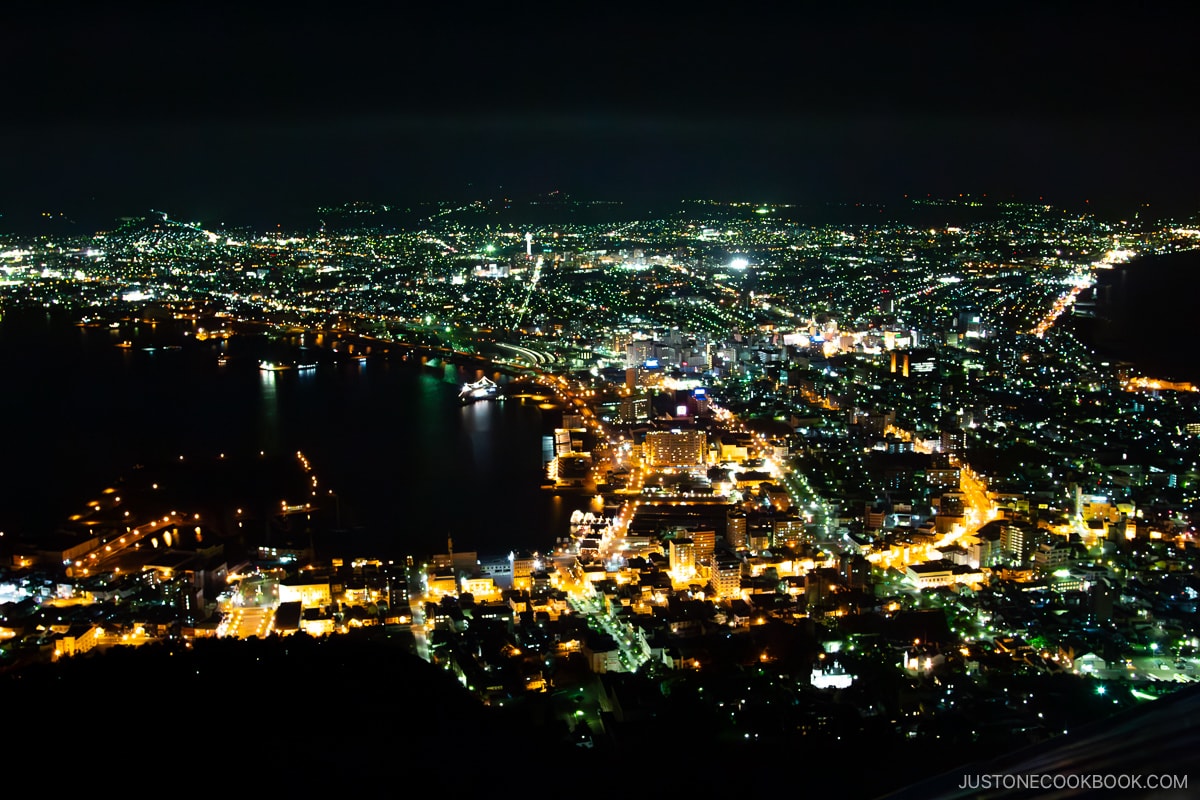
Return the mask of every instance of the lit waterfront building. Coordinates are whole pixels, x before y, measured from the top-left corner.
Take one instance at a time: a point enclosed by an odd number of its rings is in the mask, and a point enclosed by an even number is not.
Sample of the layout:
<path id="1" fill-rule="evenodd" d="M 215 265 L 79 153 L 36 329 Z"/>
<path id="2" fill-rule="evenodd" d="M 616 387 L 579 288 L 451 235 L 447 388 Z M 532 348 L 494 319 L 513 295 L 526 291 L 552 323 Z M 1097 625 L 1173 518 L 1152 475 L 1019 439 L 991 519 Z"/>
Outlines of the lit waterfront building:
<path id="1" fill-rule="evenodd" d="M 532 588 L 532 576 L 534 572 L 541 569 L 541 563 L 536 554 L 525 551 L 511 551 L 508 557 L 511 564 L 512 586 L 516 588 L 527 591 Z"/>

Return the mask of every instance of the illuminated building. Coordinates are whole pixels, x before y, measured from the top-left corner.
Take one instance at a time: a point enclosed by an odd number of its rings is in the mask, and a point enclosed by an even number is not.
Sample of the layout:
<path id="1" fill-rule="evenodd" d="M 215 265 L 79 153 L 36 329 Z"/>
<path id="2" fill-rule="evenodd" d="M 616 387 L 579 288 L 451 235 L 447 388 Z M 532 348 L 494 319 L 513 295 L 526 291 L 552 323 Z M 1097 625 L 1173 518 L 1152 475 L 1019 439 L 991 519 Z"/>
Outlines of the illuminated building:
<path id="1" fill-rule="evenodd" d="M 987 332 L 984 326 L 981 315 L 978 310 L 971 309 L 959 311 L 957 318 L 957 330 L 962 337 L 967 338 L 983 338 L 987 336 Z"/>
<path id="2" fill-rule="evenodd" d="M 407 608 L 409 603 L 409 597 L 407 571 L 404 567 L 389 567 L 385 572 L 387 580 L 386 584 L 389 608 Z"/>
<path id="3" fill-rule="evenodd" d="M 71 656 L 88 652 L 96 646 L 104 634 L 104 630 L 98 626 L 81 623 L 75 623 L 54 642 L 55 648 L 53 654 L 55 660 L 64 656 Z"/>
<path id="4" fill-rule="evenodd" d="M 741 549 L 747 547 L 747 517 L 745 512 L 735 509 L 729 512 L 727 516 L 726 532 L 725 536 L 730 546 L 736 549 Z"/>
<path id="5" fill-rule="evenodd" d="M 936 530 L 940 533 L 947 533 L 952 531 L 956 525 L 965 525 L 966 496 L 957 492 L 946 492 L 937 499 L 937 513 L 935 517 Z"/>
<path id="6" fill-rule="evenodd" d="M 510 553 L 509 558 L 511 565 L 513 587 L 527 590 L 531 588 L 532 582 L 531 577 L 534 571 L 540 569 L 540 561 L 535 554 L 524 551 L 515 551 Z"/>
<path id="7" fill-rule="evenodd" d="M 281 636 L 293 635 L 300 630 L 302 613 L 301 604 L 296 601 L 281 603 L 276 611 L 272 621 L 271 630 Z"/>
<path id="8" fill-rule="evenodd" d="M 650 466 L 658 468 L 667 467 L 687 468 L 704 466 L 706 462 L 707 439 L 703 431 L 687 430 L 674 430 L 670 431 L 654 431 L 647 433 L 645 443 L 645 457 Z"/>
<path id="9" fill-rule="evenodd" d="M 887 517 L 887 507 L 880 504 L 868 506 L 865 511 L 865 526 L 868 530 L 877 531 L 883 528 Z"/>
<path id="10" fill-rule="evenodd" d="M 651 415 L 651 405 L 650 398 L 643 394 L 634 394 L 621 399 L 620 403 L 619 418 L 621 422 L 629 424 L 648 420 Z"/>
<path id="11" fill-rule="evenodd" d="M 458 591 L 458 581 L 454 574 L 450 572 L 440 572 L 430 575 L 427 579 L 427 585 L 428 593 L 433 596 L 456 595 Z"/>
<path id="12" fill-rule="evenodd" d="M 1001 548 L 1014 556 L 1021 565 L 1025 563 L 1034 544 L 1033 539 L 1034 531 L 1023 525 L 1014 523 L 1002 527 L 1000 541 Z"/>
<path id="13" fill-rule="evenodd" d="M 976 567 L 993 567 L 1000 561 L 1004 551 L 1001 541 L 1005 525 L 1004 521 L 996 520 L 987 523 L 972 535 L 973 540 L 968 548 L 969 563 Z"/>
<path id="14" fill-rule="evenodd" d="M 916 564 L 911 564 L 907 567 L 906 575 L 913 585 L 920 589 L 930 588 L 953 585 L 956 581 L 952 567 L 950 563 L 939 561 Z"/>
<path id="15" fill-rule="evenodd" d="M 623 671 L 624 668 L 620 660 L 620 650 L 615 640 L 609 635 L 589 630 L 580 645 L 579 650 L 586 660 L 592 672 L 599 674 Z"/>
<path id="16" fill-rule="evenodd" d="M 940 435 L 941 452 L 960 456 L 966 453 L 966 435 L 963 430 L 956 428 L 955 429 L 943 430 Z"/>
<path id="17" fill-rule="evenodd" d="M 844 689 L 851 686 L 856 676 L 847 672 L 844 667 L 836 657 L 828 657 L 823 653 L 821 658 L 816 663 L 811 671 L 810 682 L 813 687 L 819 689 Z"/>
<path id="18" fill-rule="evenodd" d="M 750 550 L 760 552 L 768 549 L 772 546 L 773 526 L 769 519 L 758 518 L 748 525 L 747 538 L 747 544 Z"/>
<path id="19" fill-rule="evenodd" d="M 773 546 L 797 547 L 806 540 L 805 520 L 792 514 L 775 516 L 772 521 L 773 527 Z"/>
<path id="20" fill-rule="evenodd" d="M 587 479 L 593 463 L 590 453 L 568 452 L 557 455 L 551 465 L 550 476 L 561 486 L 582 486 Z"/>
<path id="21" fill-rule="evenodd" d="M 290 602 L 299 602 L 302 609 L 328 607 L 332 602 L 331 584 L 327 575 L 320 578 L 299 577 L 281 581 L 279 585 L 279 598 L 281 603 Z"/>
<path id="22" fill-rule="evenodd" d="M 741 584 L 741 562 L 736 557 L 726 554 L 715 555 L 710 580 L 717 597 L 721 599 L 734 598 L 740 596 Z"/>
<path id="23" fill-rule="evenodd" d="M 931 350 L 920 350 L 905 354 L 905 369 L 904 376 L 908 377 L 911 373 L 914 377 L 921 376 L 931 376 L 937 371 L 937 357 L 935 352 Z"/>
<path id="24" fill-rule="evenodd" d="M 932 468 L 925 471 L 926 481 L 933 491 L 957 491 L 961 485 L 960 469 L 956 468 Z"/>
<path id="25" fill-rule="evenodd" d="M 481 261 L 474 269 L 473 273 L 476 278 L 495 279 L 510 277 L 510 267 L 508 264 L 492 262 L 493 263 L 485 263 Z"/>
<path id="26" fill-rule="evenodd" d="M 1043 571 L 1051 572 L 1069 564 L 1073 560 L 1075 553 L 1075 547 L 1067 541 L 1057 538 L 1054 542 L 1040 544 L 1037 549 L 1032 552 L 1031 559 L 1035 567 Z"/>
<path id="27" fill-rule="evenodd" d="M 686 578 L 695 574 L 696 560 L 696 550 L 695 543 L 690 537 L 681 539 L 674 539 L 669 541 L 669 557 L 670 571 L 675 575 L 681 578 Z"/>
<path id="28" fill-rule="evenodd" d="M 719 457 L 722 462 L 743 462 L 750 458 L 750 452 L 753 442 L 753 437 L 747 433 L 725 431 L 720 434 L 719 441 Z"/>
<path id="29" fill-rule="evenodd" d="M 474 551 L 453 552 L 453 540 L 447 539 L 448 552 L 443 554 L 436 554 L 432 556 L 430 566 L 432 571 L 445 571 L 470 575 L 475 574 L 478 564 L 478 554 Z"/>
<path id="30" fill-rule="evenodd" d="M 758 489 L 761 494 L 766 500 L 774 511 L 781 512 L 787 512 L 791 507 L 791 498 L 786 489 L 776 484 L 766 482 L 759 485 Z"/>
<path id="31" fill-rule="evenodd" d="M 655 351 L 655 343 L 651 340 L 645 339 L 631 341 L 626 347 L 626 363 L 627 367 L 640 367 L 653 360 Z"/>
<path id="32" fill-rule="evenodd" d="M 714 530 L 695 530 L 690 532 L 690 538 L 694 541 L 695 557 L 696 562 L 704 564 L 710 564 L 714 555 L 716 534 Z"/>
<path id="33" fill-rule="evenodd" d="M 469 594 L 477 598 L 488 598 L 497 593 L 493 578 L 489 577 L 470 577 L 464 576 L 460 581 L 461 591 L 465 594 Z"/>

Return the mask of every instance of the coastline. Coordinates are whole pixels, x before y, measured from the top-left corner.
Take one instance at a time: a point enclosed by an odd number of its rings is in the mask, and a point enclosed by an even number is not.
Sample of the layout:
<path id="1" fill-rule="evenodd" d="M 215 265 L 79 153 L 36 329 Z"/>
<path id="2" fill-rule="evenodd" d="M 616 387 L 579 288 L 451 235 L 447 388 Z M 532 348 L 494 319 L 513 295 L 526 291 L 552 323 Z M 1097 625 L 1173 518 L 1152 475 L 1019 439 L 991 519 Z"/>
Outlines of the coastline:
<path id="1" fill-rule="evenodd" d="M 1095 303 L 1095 318 L 1073 316 L 1069 327 L 1103 359 L 1130 364 L 1134 371 L 1153 378 L 1200 383 L 1200 358 L 1196 356 L 1192 327 L 1195 306 L 1194 299 L 1200 291 L 1200 249 L 1177 253 L 1143 256 L 1115 269 L 1097 271 L 1097 282 L 1088 299 Z"/>

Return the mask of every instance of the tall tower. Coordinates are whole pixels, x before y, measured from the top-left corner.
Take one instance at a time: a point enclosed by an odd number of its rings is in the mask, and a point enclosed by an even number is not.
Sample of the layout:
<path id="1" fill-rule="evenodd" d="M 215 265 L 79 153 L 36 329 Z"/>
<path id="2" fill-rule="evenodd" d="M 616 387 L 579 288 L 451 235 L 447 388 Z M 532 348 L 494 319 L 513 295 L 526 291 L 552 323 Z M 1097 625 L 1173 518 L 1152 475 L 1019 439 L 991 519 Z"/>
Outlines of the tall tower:
<path id="1" fill-rule="evenodd" d="M 527 232 L 525 235 L 526 253 L 527 261 L 532 259 L 531 249 L 532 239 L 532 234 Z"/>

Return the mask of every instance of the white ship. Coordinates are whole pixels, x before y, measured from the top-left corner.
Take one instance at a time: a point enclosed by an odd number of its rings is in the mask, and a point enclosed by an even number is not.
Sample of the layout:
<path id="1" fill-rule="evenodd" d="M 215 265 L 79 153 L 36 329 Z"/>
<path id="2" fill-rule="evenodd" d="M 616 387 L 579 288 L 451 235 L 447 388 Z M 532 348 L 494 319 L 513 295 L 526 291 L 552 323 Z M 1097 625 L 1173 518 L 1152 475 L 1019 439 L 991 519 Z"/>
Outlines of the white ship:
<path id="1" fill-rule="evenodd" d="M 463 402 L 473 402 L 479 400 L 493 399 L 497 396 L 498 390 L 498 385 L 485 376 L 473 383 L 465 383 L 463 386 L 459 396 Z"/>

